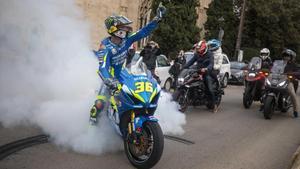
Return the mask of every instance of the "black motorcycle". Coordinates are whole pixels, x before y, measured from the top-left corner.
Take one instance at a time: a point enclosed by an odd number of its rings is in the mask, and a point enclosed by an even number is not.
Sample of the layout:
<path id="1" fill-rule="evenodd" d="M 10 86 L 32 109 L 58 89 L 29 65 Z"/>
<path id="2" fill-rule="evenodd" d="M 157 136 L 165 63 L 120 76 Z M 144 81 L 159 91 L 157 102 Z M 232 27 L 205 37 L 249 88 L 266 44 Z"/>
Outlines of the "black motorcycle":
<path id="1" fill-rule="evenodd" d="M 190 69 L 185 69 L 180 73 L 178 78 L 177 81 L 177 86 L 176 90 L 173 95 L 173 99 L 178 102 L 180 106 L 179 110 L 183 112 L 185 112 L 189 105 L 198 106 L 202 105 L 206 105 L 208 109 L 213 109 L 214 107 L 210 98 L 209 92 L 206 85 L 205 84 L 203 78 L 203 74 L 199 73 L 198 70 L 192 68 Z M 216 81 L 214 84 L 215 93 L 216 97 L 216 103 L 219 105 L 221 101 L 224 91 Z"/>
<path id="2" fill-rule="evenodd" d="M 282 112 L 287 112 L 290 107 L 292 107 L 291 99 L 288 92 L 288 85 L 291 80 L 293 80 L 294 77 L 290 75 L 285 74 L 284 71 L 285 65 L 284 61 L 280 60 L 276 60 L 273 64 L 272 71 L 271 69 L 271 73 L 269 76 L 266 80 L 266 93 L 265 93 L 263 114 L 265 119 L 271 119 L 273 114 L 276 110 L 278 110 Z"/>
<path id="3" fill-rule="evenodd" d="M 262 62 L 261 58 L 257 57 L 253 57 L 250 62 L 248 68 L 247 73 L 245 76 L 245 87 L 243 95 L 243 104 L 246 109 L 250 108 L 251 104 L 252 106 L 253 101 L 262 101 L 261 99 L 263 95 L 264 91 L 265 80 L 269 73 L 269 70 L 262 70 Z"/>

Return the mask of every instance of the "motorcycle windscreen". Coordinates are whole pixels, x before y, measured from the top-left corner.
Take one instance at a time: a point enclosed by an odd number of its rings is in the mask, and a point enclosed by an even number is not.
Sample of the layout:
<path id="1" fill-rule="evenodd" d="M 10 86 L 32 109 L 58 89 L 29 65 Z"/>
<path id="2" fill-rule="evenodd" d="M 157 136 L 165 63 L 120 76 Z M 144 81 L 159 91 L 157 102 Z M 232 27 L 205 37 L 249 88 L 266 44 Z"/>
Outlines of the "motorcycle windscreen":
<path id="1" fill-rule="evenodd" d="M 271 70 L 271 73 L 276 74 L 283 74 L 284 72 L 284 71 L 286 64 L 283 60 L 276 60 L 273 62 L 273 66 Z"/>
<path id="2" fill-rule="evenodd" d="M 271 70 L 271 73 L 268 78 L 269 81 L 272 85 L 276 86 L 281 83 L 287 79 L 286 75 L 284 75 L 284 71 L 286 64 L 283 60 L 275 60 L 273 64 L 273 66 Z"/>
<path id="3" fill-rule="evenodd" d="M 197 72 L 197 70 L 192 68 L 190 69 L 185 69 L 181 71 L 178 77 L 181 78 L 185 78 L 186 76 L 195 72 Z"/>
<path id="4" fill-rule="evenodd" d="M 140 60 L 135 63 L 129 64 L 122 72 L 121 76 L 122 80 L 123 87 L 128 94 L 129 94 L 132 99 L 132 96 L 134 101 L 135 99 L 135 103 L 139 103 L 145 105 L 145 106 L 149 106 L 154 97 L 159 94 L 160 90 L 160 88 L 156 81 L 152 76 L 150 71 L 148 71 L 145 64 L 139 59 Z"/>
<path id="5" fill-rule="evenodd" d="M 250 62 L 248 68 L 251 70 L 257 70 L 261 69 L 262 65 L 262 61 L 261 58 L 257 57 L 253 57 Z"/>

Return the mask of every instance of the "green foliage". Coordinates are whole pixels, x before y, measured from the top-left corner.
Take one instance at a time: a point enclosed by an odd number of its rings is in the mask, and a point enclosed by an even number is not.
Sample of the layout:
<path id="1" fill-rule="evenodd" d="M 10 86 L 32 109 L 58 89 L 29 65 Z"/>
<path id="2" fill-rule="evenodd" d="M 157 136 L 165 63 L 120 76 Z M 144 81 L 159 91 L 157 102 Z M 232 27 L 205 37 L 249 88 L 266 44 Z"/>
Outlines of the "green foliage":
<path id="1" fill-rule="evenodd" d="M 240 50 L 243 50 L 243 60 L 248 61 L 250 61 L 252 57 L 259 56 L 260 50 L 262 49 L 258 48 L 252 48 L 244 47 Z"/>
<path id="2" fill-rule="evenodd" d="M 300 53 L 300 0 L 270 0 L 266 1 L 258 0 L 247 0 L 244 29 L 243 32 L 241 48 L 244 49 L 244 58 L 252 57 L 256 53 L 258 54 L 260 49 L 266 47 L 271 50 L 271 55 L 274 59 L 279 56 L 284 47 L 289 48 L 297 52 Z M 241 7 L 242 0 L 213 0 L 209 7 L 208 12 L 207 10 L 208 19 L 205 25 L 205 29 L 207 30 L 206 37 L 207 39 L 212 38 L 216 38 L 218 35 L 218 28 L 219 24 L 217 19 L 223 16 L 225 20 L 223 27 L 225 32 L 223 40 L 223 44 L 224 52 L 231 56 L 234 54 L 236 40 L 237 36 L 239 20 L 239 12 L 238 14 L 232 9 Z M 300 61 L 299 53 L 298 53 L 297 60 Z M 257 49 L 257 52 L 253 51 Z"/>
<path id="3" fill-rule="evenodd" d="M 220 27 L 222 27 L 224 31 L 224 35 L 222 43 L 222 47 L 224 52 L 231 58 L 234 54 L 235 44 L 239 22 L 238 14 L 234 10 L 233 0 L 213 0 L 210 4 L 207 13 L 208 19 L 207 17 L 207 22 L 205 23 L 206 35 L 206 39 L 218 38 L 218 35 Z M 224 18 L 224 22 L 220 22 L 217 20 L 222 17 Z M 236 5 L 239 5 L 238 1 Z M 236 6 L 237 8 L 240 6 Z"/>
<path id="4" fill-rule="evenodd" d="M 196 26 L 196 22 L 198 17 L 196 10 L 196 7 L 200 5 L 198 0 L 172 0 L 172 1 L 153 0 L 152 9 L 152 18 L 156 13 L 156 9 L 159 3 L 162 1 L 163 5 L 167 7 L 167 13 L 159 25 L 159 28 L 155 31 L 151 37 L 151 39 L 157 42 L 165 55 L 173 58 L 177 55 L 180 50 L 190 50 L 194 43 L 196 43 L 200 38 L 200 29 Z"/>
<path id="5" fill-rule="evenodd" d="M 300 52 L 300 24 L 299 20 L 300 16 L 300 0 L 274 0 L 266 1 L 254 0 L 250 0 L 247 6 L 244 35 L 243 40 L 243 46 L 255 47 L 260 48 L 266 47 L 270 49 L 273 57 L 278 57 L 283 48 L 287 47 L 297 52 Z M 299 56 L 297 59 L 299 60 Z"/>

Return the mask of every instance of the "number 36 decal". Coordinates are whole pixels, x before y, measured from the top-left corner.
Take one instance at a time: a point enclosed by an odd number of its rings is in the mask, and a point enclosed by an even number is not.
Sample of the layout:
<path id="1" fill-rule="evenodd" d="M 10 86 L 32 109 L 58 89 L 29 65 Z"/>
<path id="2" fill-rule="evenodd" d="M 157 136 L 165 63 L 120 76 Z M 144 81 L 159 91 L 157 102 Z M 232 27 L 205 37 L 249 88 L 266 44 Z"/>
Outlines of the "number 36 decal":
<path id="1" fill-rule="evenodd" d="M 153 90 L 152 83 L 148 82 L 136 82 L 135 84 L 136 88 L 135 93 L 138 93 L 146 91 L 147 92 L 153 92 Z"/>

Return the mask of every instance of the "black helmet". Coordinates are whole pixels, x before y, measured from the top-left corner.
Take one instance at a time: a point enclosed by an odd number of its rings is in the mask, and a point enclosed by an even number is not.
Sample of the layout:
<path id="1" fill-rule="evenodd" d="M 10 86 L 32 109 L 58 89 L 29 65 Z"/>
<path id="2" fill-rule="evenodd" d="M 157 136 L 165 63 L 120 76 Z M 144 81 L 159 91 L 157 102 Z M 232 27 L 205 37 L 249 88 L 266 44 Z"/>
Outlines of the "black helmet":
<path id="1" fill-rule="evenodd" d="M 105 25 L 107 29 L 108 33 L 112 35 L 115 32 L 119 30 L 124 30 L 128 32 L 132 31 L 132 28 L 129 26 L 127 26 L 133 22 L 126 17 L 121 15 L 112 15 L 114 16 L 109 16 L 105 21 Z"/>
<path id="2" fill-rule="evenodd" d="M 282 52 L 282 56 L 281 54 L 282 58 L 289 57 L 290 57 L 290 61 L 294 61 L 296 57 L 296 53 L 292 50 L 290 49 L 284 49 Z"/>

